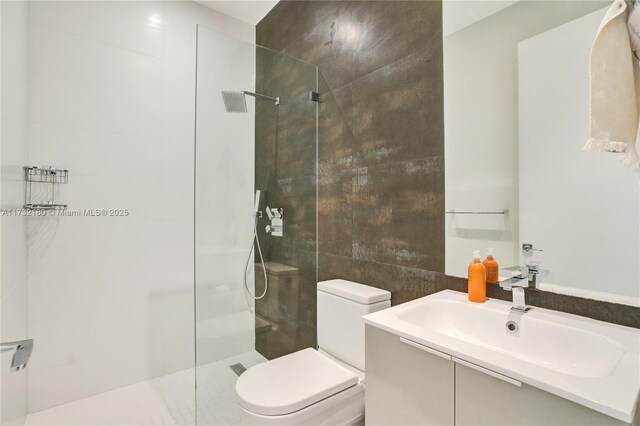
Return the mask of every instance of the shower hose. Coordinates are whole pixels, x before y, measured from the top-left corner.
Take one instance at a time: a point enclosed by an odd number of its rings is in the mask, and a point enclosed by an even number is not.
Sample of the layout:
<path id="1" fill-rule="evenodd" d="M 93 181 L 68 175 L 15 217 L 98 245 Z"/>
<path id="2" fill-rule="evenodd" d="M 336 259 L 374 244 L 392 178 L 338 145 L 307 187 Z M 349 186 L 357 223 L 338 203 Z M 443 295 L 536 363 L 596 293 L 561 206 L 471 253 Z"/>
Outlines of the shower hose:
<path id="1" fill-rule="evenodd" d="M 268 283 L 267 278 L 266 269 L 261 248 L 257 231 L 258 216 L 256 212 L 254 219 L 254 227 L 253 238 L 252 238 L 250 251 L 247 257 L 244 273 L 244 282 L 245 288 L 247 292 L 253 299 L 258 300 L 263 298 L 266 294 L 268 287 Z M 249 267 L 251 256 L 254 251 L 254 244 L 253 242 L 254 238 L 257 246 L 264 277 L 264 288 L 260 296 L 256 296 L 250 289 L 247 282 L 247 271 Z"/>

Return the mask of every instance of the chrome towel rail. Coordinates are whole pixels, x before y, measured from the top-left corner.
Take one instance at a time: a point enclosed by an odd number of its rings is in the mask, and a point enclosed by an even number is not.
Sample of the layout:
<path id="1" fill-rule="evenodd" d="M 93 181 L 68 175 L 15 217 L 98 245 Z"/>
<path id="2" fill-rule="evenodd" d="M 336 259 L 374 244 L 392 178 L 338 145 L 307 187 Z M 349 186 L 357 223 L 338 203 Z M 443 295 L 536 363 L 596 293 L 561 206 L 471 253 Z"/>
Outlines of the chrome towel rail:
<path id="1" fill-rule="evenodd" d="M 498 211 L 463 211 L 451 210 L 444 212 L 447 214 L 462 214 L 469 215 L 467 214 L 484 215 L 504 215 L 510 212 L 509 211 L 508 209 L 504 209 L 506 210 Z"/>

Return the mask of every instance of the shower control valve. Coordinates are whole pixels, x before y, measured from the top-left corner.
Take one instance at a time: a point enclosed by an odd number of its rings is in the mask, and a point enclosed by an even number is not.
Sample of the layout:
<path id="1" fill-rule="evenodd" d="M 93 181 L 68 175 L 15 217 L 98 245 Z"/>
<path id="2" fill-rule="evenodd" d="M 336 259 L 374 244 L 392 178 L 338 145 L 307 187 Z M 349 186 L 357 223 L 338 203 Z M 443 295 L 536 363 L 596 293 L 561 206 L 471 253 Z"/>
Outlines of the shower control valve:
<path id="1" fill-rule="evenodd" d="M 266 226 L 265 231 L 275 237 L 283 237 L 283 208 L 271 208 L 267 206 L 265 210 L 268 217 L 270 221 L 270 224 Z"/>

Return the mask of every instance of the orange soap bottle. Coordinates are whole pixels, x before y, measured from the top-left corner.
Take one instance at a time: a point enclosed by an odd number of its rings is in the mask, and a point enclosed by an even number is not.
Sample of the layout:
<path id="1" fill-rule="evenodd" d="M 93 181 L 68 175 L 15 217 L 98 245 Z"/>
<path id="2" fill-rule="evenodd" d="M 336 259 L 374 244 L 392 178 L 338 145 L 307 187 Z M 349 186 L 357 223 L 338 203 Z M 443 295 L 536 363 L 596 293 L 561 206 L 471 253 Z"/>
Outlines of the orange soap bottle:
<path id="1" fill-rule="evenodd" d="M 499 267 L 498 263 L 495 259 L 495 251 L 493 248 L 489 248 L 488 251 L 487 256 L 483 263 L 486 269 L 486 282 L 489 284 L 499 284 Z"/>
<path id="2" fill-rule="evenodd" d="M 486 299 L 486 269 L 483 263 L 482 263 L 479 250 L 475 250 L 473 253 L 473 261 L 468 268 L 468 301 L 479 303 L 484 303 Z"/>

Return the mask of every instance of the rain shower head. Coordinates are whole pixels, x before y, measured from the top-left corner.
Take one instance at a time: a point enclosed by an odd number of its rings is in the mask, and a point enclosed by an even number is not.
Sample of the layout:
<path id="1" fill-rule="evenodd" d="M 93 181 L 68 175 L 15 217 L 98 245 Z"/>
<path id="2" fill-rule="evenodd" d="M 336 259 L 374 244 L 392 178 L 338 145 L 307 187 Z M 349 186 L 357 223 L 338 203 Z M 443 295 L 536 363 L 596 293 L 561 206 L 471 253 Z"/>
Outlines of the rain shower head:
<path id="1" fill-rule="evenodd" d="M 280 101 L 280 97 L 276 97 L 276 98 L 265 95 L 243 90 L 244 91 L 221 91 L 226 111 L 229 112 L 235 112 L 246 113 L 247 109 L 245 95 L 247 95 L 258 98 L 269 100 L 275 103 L 275 105 L 279 105 Z"/>
<path id="2" fill-rule="evenodd" d="M 246 113 L 247 109 L 245 97 L 243 92 L 239 91 L 222 91 L 222 95 L 226 111 L 229 112 Z"/>

